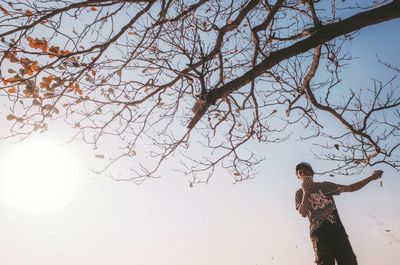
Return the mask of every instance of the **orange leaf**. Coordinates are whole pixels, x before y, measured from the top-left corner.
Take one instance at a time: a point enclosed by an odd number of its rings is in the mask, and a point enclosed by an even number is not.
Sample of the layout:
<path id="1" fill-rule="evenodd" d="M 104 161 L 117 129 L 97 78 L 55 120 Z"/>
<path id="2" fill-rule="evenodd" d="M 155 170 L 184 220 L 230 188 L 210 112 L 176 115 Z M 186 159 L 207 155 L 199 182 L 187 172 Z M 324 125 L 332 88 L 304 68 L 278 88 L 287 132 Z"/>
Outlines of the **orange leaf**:
<path id="1" fill-rule="evenodd" d="M 39 86 L 40 84 L 40 88 L 50 89 L 48 88 L 50 88 L 50 84 L 54 78 L 54 76 L 50 76 L 46 77 L 43 77 L 42 80 L 44 81 L 40 82 Z"/>
<path id="2" fill-rule="evenodd" d="M 52 58 L 59 53 L 60 49 L 58 46 L 51 46 L 49 49 L 49 58 Z"/>
<path id="3" fill-rule="evenodd" d="M 77 93 L 82 96 L 83 95 L 83 91 L 81 89 L 79 84 L 75 84 L 75 89 L 76 93 Z"/>
<path id="4" fill-rule="evenodd" d="M 63 56 L 69 55 L 71 52 L 68 50 L 60 50 L 59 54 Z"/>
<path id="5" fill-rule="evenodd" d="M 91 74 L 94 76 L 96 76 L 96 71 L 95 70 L 91 70 Z"/>
<path id="6" fill-rule="evenodd" d="M 9 59 L 12 63 L 14 63 L 18 62 L 18 60 L 16 56 L 16 52 L 14 51 L 9 51 L 5 53 L 5 58 Z"/>
<path id="7" fill-rule="evenodd" d="M 17 74 L 16 76 L 8 78 L 3 80 L 3 84 L 6 85 L 8 84 L 6 83 L 15 83 L 21 80 L 20 79 L 20 78 Z"/>
<path id="8" fill-rule="evenodd" d="M 28 16 L 29 17 L 33 15 L 32 11 L 30 10 L 26 10 L 25 12 L 25 16 Z"/>
<path id="9" fill-rule="evenodd" d="M 12 87 L 8 89 L 8 92 L 12 94 L 15 93 L 17 92 L 15 91 L 17 91 L 15 87 Z"/>
<path id="10" fill-rule="evenodd" d="M 35 45 L 33 44 L 35 43 L 33 38 L 29 36 L 26 37 L 29 43 L 29 46 L 32 48 L 34 48 Z"/>
<path id="11" fill-rule="evenodd" d="M 37 38 L 33 39 L 32 37 L 28 36 L 27 39 L 29 43 L 29 47 L 36 49 L 40 49 L 44 52 L 47 52 L 48 46 L 47 41 L 44 39 L 39 39 Z"/>
<path id="12" fill-rule="evenodd" d="M 39 71 L 41 69 L 39 65 L 35 64 L 31 65 L 30 69 L 33 71 Z"/>
<path id="13" fill-rule="evenodd" d="M 97 8 L 95 7 L 91 7 L 90 10 L 93 11 L 97 11 Z"/>
<path id="14" fill-rule="evenodd" d="M 28 67 L 30 65 L 31 61 L 27 58 L 23 57 L 24 58 L 20 58 L 20 60 L 19 60 L 21 64 L 25 67 Z"/>
<path id="15" fill-rule="evenodd" d="M 33 72 L 30 67 L 26 72 L 27 75 L 32 76 L 33 74 Z"/>
<path id="16" fill-rule="evenodd" d="M 49 88 L 49 83 L 44 82 L 40 82 L 40 88 L 47 88 L 45 89 Z"/>

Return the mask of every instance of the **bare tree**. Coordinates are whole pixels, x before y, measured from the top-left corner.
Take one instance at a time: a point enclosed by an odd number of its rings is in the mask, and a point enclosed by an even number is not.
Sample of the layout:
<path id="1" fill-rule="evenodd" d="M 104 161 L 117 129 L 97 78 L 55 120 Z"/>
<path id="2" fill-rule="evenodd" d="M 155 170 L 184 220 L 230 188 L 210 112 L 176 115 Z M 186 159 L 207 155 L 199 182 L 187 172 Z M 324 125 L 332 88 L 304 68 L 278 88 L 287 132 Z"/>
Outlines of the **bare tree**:
<path id="1" fill-rule="evenodd" d="M 352 60 L 343 47 L 360 29 L 400 17 L 400 1 L 335 1 L 241 0 L 237 1 L 201 0 L 149 0 L 23 1 L 0 1 L 0 77 L 3 84 L 0 93 L 9 112 L 6 117 L 10 125 L 10 134 L 3 137 L 25 138 L 34 132 L 47 130 L 49 121 L 62 118 L 77 131 L 74 137 L 92 145 L 96 148 L 111 142 L 117 151 L 102 171 L 125 159 L 132 160 L 131 175 L 120 179 L 141 182 L 150 177 L 156 177 L 166 160 L 177 157 L 181 162 L 178 170 L 192 177 L 190 183 L 208 181 L 217 166 L 225 167 L 237 181 L 253 177 L 253 167 L 262 160 L 251 151 L 250 144 L 259 142 L 274 143 L 286 140 L 290 133 L 290 127 L 296 128 L 300 125 L 308 130 L 307 138 L 326 139 L 317 154 L 322 158 L 336 161 L 334 169 L 344 174 L 370 165 L 385 163 L 399 170 L 400 95 L 397 88 L 396 77 L 387 81 L 375 81 L 369 90 L 355 91 L 341 87 L 341 69 Z M 321 116 L 330 116 L 341 125 L 341 130 L 328 130 Z M 399 70 L 389 62 L 384 62 L 390 72 Z"/>

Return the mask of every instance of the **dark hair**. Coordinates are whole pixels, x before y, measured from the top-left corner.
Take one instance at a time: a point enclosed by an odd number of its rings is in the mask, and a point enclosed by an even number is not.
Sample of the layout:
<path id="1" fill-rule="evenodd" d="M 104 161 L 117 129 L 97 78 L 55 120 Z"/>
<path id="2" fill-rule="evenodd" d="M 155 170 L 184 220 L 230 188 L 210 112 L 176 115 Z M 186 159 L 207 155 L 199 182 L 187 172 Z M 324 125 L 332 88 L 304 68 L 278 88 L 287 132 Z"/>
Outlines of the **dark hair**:
<path id="1" fill-rule="evenodd" d="M 309 169 L 310 170 L 314 173 L 314 172 L 311 165 L 309 163 L 305 162 L 302 162 L 296 165 L 296 173 L 299 170 L 305 169 Z"/>

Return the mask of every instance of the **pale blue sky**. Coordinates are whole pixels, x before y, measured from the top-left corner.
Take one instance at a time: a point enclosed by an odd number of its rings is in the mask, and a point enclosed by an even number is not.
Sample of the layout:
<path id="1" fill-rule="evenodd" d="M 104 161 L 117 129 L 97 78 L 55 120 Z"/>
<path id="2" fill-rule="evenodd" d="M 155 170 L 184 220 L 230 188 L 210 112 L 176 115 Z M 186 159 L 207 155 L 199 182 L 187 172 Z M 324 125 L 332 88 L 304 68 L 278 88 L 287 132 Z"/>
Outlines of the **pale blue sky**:
<path id="1" fill-rule="evenodd" d="M 152 180 L 138 186 L 128 182 L 116 182 L 105 176 L 94 175 L 86 168 L 93 160 L 94 152 L 87 146 L 72 143 L 69 147 L 82 162 L 77 164 L 74 178 L 78 179 L 73 192 L 46 209 L 40 209 L 14 204 L 0 193 L 0 262 L 6 265 L 106 265 L 110 264 L 125 265 L 131 264 L 144 265 L 172 264 L 177 265 L 189 264 L 196 265 L 290 264 L 305 265 L 312 264 L 314 259 L 308 232 L 308 221 L 300 216 L 294 209 L 294 194 L 300 183 L 294 175 L 294 165 L 303 160 L 313 164 L 316 170 L 323 170 L 329 163 L 315 160 L 311 154 L 311 143 L 296 142 L 294 137 L 285 143 L 274 145 L 259 145 L 252 147 L 260 154 L 264 154 L 267 159 L 259 168 L 260 172 L 255 179 L 232 185 L 232 179 L 222 170 L 218 170 L 208 185 L 200 185 L 190 188 L 187 179 L 177 177 L 171 172 L 166 172 L 161 179 Z M 383 187 L 379 187 L 379 182 L 372 183 L 360 191 L 335 197 L 339 213 L 346 228 L 360 264 L 365 265 L 383 264 L 388 265 L 397 265 L 400 258 L 400 225 L 399 196 L 400 174 L 388 168 L 384 168 Z M 400 66 L 400 56 L 398 51 L 400 20 L 362 30 L 351 46 L 353 54 L 363 57 L 348 67 L 349 86 L 370 85 L 368 76 L 388 78 L 376 61 L 375 53 Z M 319 176 L 318 180 L 328 179 L 338 183 L 350 183 L 360 179 L 378 168 L 366 170 L 362 176 L 325 178 Z M 4 158 L 16 146 L 3 141 L 0 145 L 0 157 Z M 60 141 L 65 130 L 53 127 L 51 134 Z"/>

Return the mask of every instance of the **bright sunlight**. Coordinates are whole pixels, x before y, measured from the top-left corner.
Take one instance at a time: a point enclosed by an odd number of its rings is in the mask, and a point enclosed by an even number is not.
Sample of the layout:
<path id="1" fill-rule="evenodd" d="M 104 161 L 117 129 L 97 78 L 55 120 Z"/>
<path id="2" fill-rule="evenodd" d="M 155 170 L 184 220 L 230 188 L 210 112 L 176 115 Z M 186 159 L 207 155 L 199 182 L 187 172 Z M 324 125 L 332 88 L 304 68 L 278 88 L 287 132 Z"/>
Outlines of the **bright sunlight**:
<path id="1" fill-rule="evenodd" d="M 77 155 L 77 151 L 67 144 L 63 145 L 54 139 L 50 138 L 45 138 L 42 134 L 42 138 L 37 138 L 19 143 L 10 145 L 6 153 L 3 148 L 0 159 L 0 199 L 11 207 L 15 207 L 33 211 L 44 210 L 53 210 L 60 206 L 68 204 L 69 200 L 76 196 L 78 187 L 77 174 L 77 169 L 80 168 L 80 162 Z"/>

